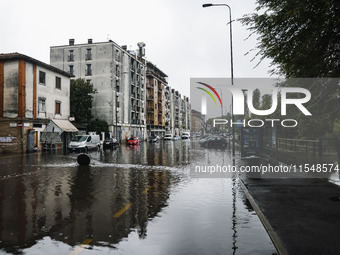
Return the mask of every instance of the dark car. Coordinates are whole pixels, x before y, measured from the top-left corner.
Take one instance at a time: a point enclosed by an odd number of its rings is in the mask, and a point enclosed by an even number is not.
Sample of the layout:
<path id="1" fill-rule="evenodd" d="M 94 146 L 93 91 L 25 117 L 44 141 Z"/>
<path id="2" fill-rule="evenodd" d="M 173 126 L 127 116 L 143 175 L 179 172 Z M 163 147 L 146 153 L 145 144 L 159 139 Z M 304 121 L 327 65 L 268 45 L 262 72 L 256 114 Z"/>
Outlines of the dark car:
<path id="1" fill-rule="evenodd" d="M 103 149 L 113 149 L 119 146 L 119 141 L 118 143 L 117 139 L 113 138 L 108 138 L 104 140 L 103 143 Z"/>
<path id="2" fill-rule="evenodd" d="M 138 137 L 130 137 L 127 142 L 127 145 L 139 145 L 140 143 L 140 141 Z"/>
<path id="3" fill-rule="evenodd" d="M 158 142 L 159 140 L 159 136 L 155 135 L 151 136 L 149 141 L 152 142 Z"/>
<path id="4" fill-rule="evenodd" d="M 201 140 L 200 143 L 200 144 L 202 147 L 211 148 L 226 148 L 227 146 L 227 139 L 225 137 L 219 136 L 212 136 Z"/>

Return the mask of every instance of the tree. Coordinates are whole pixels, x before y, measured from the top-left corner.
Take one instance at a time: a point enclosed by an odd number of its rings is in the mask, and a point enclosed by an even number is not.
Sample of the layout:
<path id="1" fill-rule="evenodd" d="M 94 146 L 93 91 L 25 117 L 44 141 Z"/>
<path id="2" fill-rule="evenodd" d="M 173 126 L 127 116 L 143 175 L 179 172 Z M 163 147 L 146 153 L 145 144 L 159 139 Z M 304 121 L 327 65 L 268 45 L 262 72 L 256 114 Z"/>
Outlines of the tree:
<path id="1" fill-rule="evenodd" d="M 340 2 L 335 0 L 257 0 L 257 13 L 247 15 L 242 18 L 241 22 L 249 27 L 252 32 L 258 34 L 258 51 L 257 56 L 261 56 L 260 61 L 265 58 L 272 59 L 272 64 L 274 68 L 271 73 L 278 73 L 287 77 L 340 77 L 340 21 L 339 17 L 340 11 Z"/>
<path id="2" fill-rule="evenodd" d="M 338 18 L 340 13 L 340 1 L 334 0 L 257 0 L 257 13 L 250 14 L 243 17 L 240 21 L 245 25 L 249 26 L 249 30 L 258 35 L 257 53 L 255 58 L 260 56 L 260 63 L 265 57 L 272 60 L 272 74 L 279 74 L 289 78 L 336 78 L 340 77 L 340 19 Z M 300 137 L 311 137 L 318 138 L 333 130 L 334 121 L 340 119 L 340 113 L 335 106 L 339 105 L 340 95 L 340 84 L 338 79 L 332 80 L 307 82 L 303 87 L 308 89 L 312 95 L 312 99 L 309 108 L 313 115 L 313 120 L 300 116 L 296 117 L 304 123 L 295 133 Z"/>
<path id="3" fill-rule="evenodd" d="M 104 131 L 107 136 L 109 130 L 108 128 L 108 124 L 107 122 L 103 120 L 95 119 L 96 120 L 92 120 L 87 126 L 87 131 L 90 132 L 97 132 L 95 133 L 99 134 Z"/>
<path id="4" fill-rule="evenodd" d="M 90 122 L 92 118 L 92 112 L 91 114 L 93 95 L 94 94 L 98 92 L 93 88 L 93 83 L 92 85 L 89 81 L 85 81 L 85 79 L 81 79 L 79 78 L 75 80 L 71 80 L 70 85 L 70 103 L 71 113 L 75 118 L 76 122 Z"/>

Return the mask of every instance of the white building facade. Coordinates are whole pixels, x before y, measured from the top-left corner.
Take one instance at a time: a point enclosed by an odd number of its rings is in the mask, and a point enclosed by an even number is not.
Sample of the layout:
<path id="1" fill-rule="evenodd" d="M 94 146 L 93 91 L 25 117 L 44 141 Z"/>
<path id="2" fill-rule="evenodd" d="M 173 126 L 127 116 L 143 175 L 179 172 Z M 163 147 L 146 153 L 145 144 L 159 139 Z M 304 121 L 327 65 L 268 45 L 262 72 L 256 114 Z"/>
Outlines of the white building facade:
<path id="1" fill-rule="evenodd" d="M 53 119 L 65 120 L 68 121 L 70 113 L 70 74 L 40 61 L 25 55 L 17 53 L 11 53 L 9 54 L 0 54 L 0 146 L 1 150 L 11 152 L 20 152 L 33 151 L 31 146 L 41 148 L 40 139 L 40 134 L 45 128 L 49 121 Z"/>
<path id="2" fill-rule="evenodd" d="M 52 46 L 50 49 L 50 63 L 54 66 L 70 73 L 76 78 L 81 78 L 90 81 L 98 92 L 94 96 L 92 110 L 94 117 L 106 121 L 109 126 L 110 136 L 119 138 L 124 142 L 126 137 L 137 136 L 141 139 L 146 139 L 145 101 L 146 103 L 145 83 L 145 74 L 146 70 L 144 62 L 139 60 L 140 59 L 134 51 L 128 51 L 126 46 L 120 46 L 113 41 L 94 43 L 90 38 L 86 44 L 75 44 L 74 39 L 70 39 L 68 45 L 60 46 Z"/>

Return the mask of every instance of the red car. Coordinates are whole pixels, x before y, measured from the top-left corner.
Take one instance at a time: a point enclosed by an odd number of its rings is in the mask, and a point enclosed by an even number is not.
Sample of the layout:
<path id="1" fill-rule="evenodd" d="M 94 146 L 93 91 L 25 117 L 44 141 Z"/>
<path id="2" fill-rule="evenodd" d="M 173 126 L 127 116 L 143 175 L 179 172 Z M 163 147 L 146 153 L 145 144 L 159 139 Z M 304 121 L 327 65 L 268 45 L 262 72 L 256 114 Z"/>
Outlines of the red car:
<path id="1" fill-rule="evenodd" d="M 140 143 L 140 141 L 138 137 L 130 137 L 127 142 L 127 145 L 139 145 Z"/>

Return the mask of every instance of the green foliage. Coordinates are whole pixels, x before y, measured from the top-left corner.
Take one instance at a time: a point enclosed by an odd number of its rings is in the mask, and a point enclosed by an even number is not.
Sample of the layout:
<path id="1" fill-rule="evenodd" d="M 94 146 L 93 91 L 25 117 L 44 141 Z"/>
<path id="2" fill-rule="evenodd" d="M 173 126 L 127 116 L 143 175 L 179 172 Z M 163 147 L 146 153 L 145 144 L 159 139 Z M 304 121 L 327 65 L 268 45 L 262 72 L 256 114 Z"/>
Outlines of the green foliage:
<path id="1" fill-rule="evenodd" d="M 258 36 L 257 53 L 253 59 L 260 58 L 260 63 L 265 57 L 272 60 L 272 74 L 279 74 L 289 78 L 340 78 L 340 72 L 340 2 L 335 0 L 257 0 L 256 13 L 246 15 L 240 20 L 243 24 L 248 26 L 250 31 Z M 288 116 L 299 121 L 298 128 L 281 130 L 282 135 L 313 139 L 322 137 L 333 132 L 337 127 L 336 120 L 340 119 L 339 103 L 340 97 L 340 87 L 339 80 L 333 80 L 318 82 L 307 81 L 301 86 L 301 80 L 297 86 L 306 88 L 312 93 L 312 100 L 308 103 L 308 108 L 313 117 L 306 117 L 291 109 L 286 111 Z M 294 86 L 294 84 L 284 84 L 284 86 Z"/>
<path id="2" fill-rule="evenodd" d="M 108 134 L 108 124 L 107 122 L 103 120 L 95 119 L 96 120 L 92 120 L 87 126 L 87 132 L 97 132 L 95 133 L 100 134 L 102 132 L 106 132 L 104 133 Z"/>
<path id="3" fill-rule="evenodd" d="M 271 73 L 278 73 L 288 77 L 340 77 L 340 21 L 339 17 L 340 9 L 340 2 L 332 0 L 257 0 L 257 13 L 246 15 L 241 20 L 242 23 L 248 26 L 253 33 L 259 35 L 258 51 L 257 56 L 261 56 L 260 61 L 265 58 L 272 59 L 272 64 L 274 68 Z"/>
<path id="4" fill-rule="evenodd" d="M 340 138 L 340 121 L 338 121 L 334 123 L 333 133 L 335 137 Z"/>
<path id="5" fill-rule="evenodd" d="M 91 121 L 92 115 L 91 111 L 92 107 L 93 94 L 97 93 L 95 89 L 93 89 L 93 84 L 92 84 L 88 81 L 79 78 L 75 80 L 71 80 L 70 85 L 70 103 L 71 113 L 75 118 L 76 122 L 87 122 Z"/>

